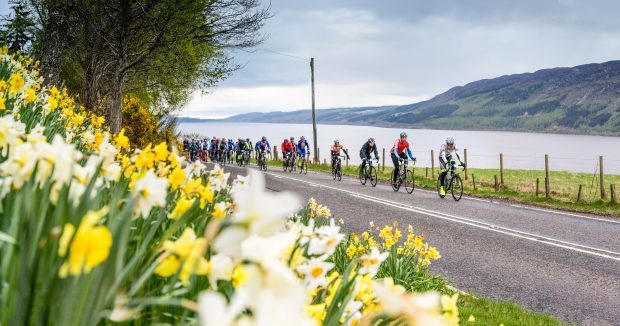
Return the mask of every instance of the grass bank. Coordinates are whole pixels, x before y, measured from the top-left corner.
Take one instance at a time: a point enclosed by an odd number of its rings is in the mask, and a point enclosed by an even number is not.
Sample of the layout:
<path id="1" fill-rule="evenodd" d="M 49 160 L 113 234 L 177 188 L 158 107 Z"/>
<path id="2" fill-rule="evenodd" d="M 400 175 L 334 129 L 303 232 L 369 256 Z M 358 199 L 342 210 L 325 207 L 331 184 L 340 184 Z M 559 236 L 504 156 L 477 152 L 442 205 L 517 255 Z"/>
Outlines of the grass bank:
<path id="1" fill-rule="evenodd" d="M 536 170 L 504 170 L 504 182 L 502 186 L 499 170 L 495 169 L 467 169 L 468 177 L 466 181 L 463 170 L 458 170 L 464 182 L 464 194 L 475 197 L 506 200 L 513 202 L 574 212 L 598 214 L 613 217 L 620 217 L 620 204 L 611 200 L 611 184 L 620 185 L 620 175 L 605 175 L 605 181 L 606 199 L 600 199 L 600 191 L 599 176 L 585 173 L 575 173 L 564 171 L 549 171 L 550 187 L 549 197 L 545 197 L 545 172 Z M 431 189 L 436 189 L 437 176 L 439 175 L 439 169 L 435 168 L 434 178 L 432 168 L 422 167 L 414 167 L 416 187 Z M 378 178 L 382 182 L 389 182 L 393 168 L 388 167 L 379 170 Z M 358 177 L 359 167 L 351 165 L 347 167 L 343 165 L 343 175 Z M 331 173 L 330 165 L 321 164 L 309 164 L 309 170 Z M 270 161 L 269 166 L 281 167 L 281 163 L 277 161 Z M 497 176 L 499 187 L 495 188 L 495 176 Z M 581 184 L 581 196 L 578 201 L 578 192 Z M 539 186 L 537 195 L 536 190 L 537 178 Z"/>

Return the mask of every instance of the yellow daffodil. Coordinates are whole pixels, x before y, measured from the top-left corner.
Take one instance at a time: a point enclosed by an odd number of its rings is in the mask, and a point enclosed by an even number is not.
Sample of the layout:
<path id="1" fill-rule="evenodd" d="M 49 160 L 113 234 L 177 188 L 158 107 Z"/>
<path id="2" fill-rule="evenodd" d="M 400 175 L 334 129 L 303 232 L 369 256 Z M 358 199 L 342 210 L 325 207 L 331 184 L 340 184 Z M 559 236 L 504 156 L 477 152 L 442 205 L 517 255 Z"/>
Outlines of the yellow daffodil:
<path id="1" fill-rule="evenodd" d="M 58 252 L 59 256 L 64 257 L 68 254 L 68 258 L 61 267 L 58 275 L 63 278 L 69 275 L 73 275 L 77 276 L 83 273 L 88 273 L 95 267 L 107 259 L 112 243 L 112 235 L 106 226 L 96 226 L 101 219 L 107 212 L 107 208 L 96 212 L 88 212 L 84 217 L 77 230 L 77 232 L 72 224 L 66 224 L 60 239 Z"/>
<path id="2" fill-rule="evenodd" d="M 136 167 L 141 170 L 151 169 L 154 165 L 155 155 L 152 151 L 151 148 L 151 144 L 150 144 L 140 152 L 137 156 L 135 162 Z"/>
<path id="3" fill-rule="evenodd" d="M 115 145 L 116 143 L 117 150 L 126 149 L 130 148 L 129 147 L 129 139 L 124 134 L 125 130 L 124 129 L 120 129 L 122 130 L 118 133 L 114 139 Z"/>
<path id="4" fill-rule="evenodd" d="M 201 187 L 201 189 L 199 189 L 200 203 L 200 208 L 203 209 L 205 208 L 207 203 L 211 203 L 213 202 L 214 194 L 212 190 L 211 189 L 209 183 L 205 186 Z"/>
<path id="5" fill-rule="evenodd" d="M 457 304 L 458 296 L 458 292 L 452 296 L 444 295 L 441 296 L 441 306 L 443 311 L 443 315 L 448 325 L 459 325 L 459 316 Z"/>
<path id="6" fill-rule="evenodd" d="M 50 111 L 54 111 L 58 106 L 58 104 L 57 100 L 53 97 L 49 96 L 47 100 L 47 101 L 49 105 Z"/>
<path id="7" fill-rule="evenodd" d="M 326 313 L 326 304 L 324 303 L 320 303 L 318 304 L 306 305 L 304 309 L 304 311 L 308 316 L 312 317 L 315 322 L 320 325 L 322 323 Z"/>
<path id="8" fill-rule="evenodd" d="M 197 238 L 193 229 L 187 227 L 181 236 L 175 241 L 166 241 L 162 247 L 165 252 L 160 258 L 160 262 L 155 270 L 155 274 L 164 277 L 169 277 L 179 272 L 179 280 L 185 285 L 189 285 L 189 279 L 191 275 L 207 275 L 209 271 L 209 264 L 203 256 L 207 242 L 205 238 Z"/>
<path id="9" fill-rule="evenodd" d="M 176 205 L 172 212 L 170 213 L 169 218 L 172 219 L 177 219 L 187 212 L 192 206 L 195 200 L 196 199 L 182 198 L 178 200 Z"/>
<path id="10" fill-rule="evenodd" d="M 25 91 L 25 96 L 24 100 L 26 104 L 32 103 L 36 101 L 36 95 L 35 90 L 31 88 L 27 88 Z"/>
<path id="11" fill-rule="evenodd" d="M 171 189 L 175 190 L 179 188 L 182 185 L 186 178 L 186 174 L 184 170 L 179 167 L 177 167 L 169 174 L 168 178 L 170 185 Z"/>
<path id="12" fill-rule="evenodd" d="M 215 204 L 214 210 L 212 213 L 212 217 L 216 218 L 217 219 L 223 219 L 227 214 L 227 207 L 226 203 L 222 202 Z"/>
<path id="13" fill-rule="evenodd" d="M 0 110 L 4 110 L 6 109 L 5 102 L 6 99 L 2 97 L 0 97 Z"/>
<path id="14" fill-rule="evenodd" d="M 21 90 L 24 86 L 25 82 L 23 78 L 19 73 L 14 73 L 16 74 L 12 74 L 9 80 L 9 94 L 14 95 L 20 92 Z"/>
<path id="15" fill-rule="evenodd" d="M 165 161 L 167 158 L 169 154 L 167 147 L 167 143 L 163 142 L 153 148 L 153 150 L 155 154 L 155 159 L 159 161 Z"/>

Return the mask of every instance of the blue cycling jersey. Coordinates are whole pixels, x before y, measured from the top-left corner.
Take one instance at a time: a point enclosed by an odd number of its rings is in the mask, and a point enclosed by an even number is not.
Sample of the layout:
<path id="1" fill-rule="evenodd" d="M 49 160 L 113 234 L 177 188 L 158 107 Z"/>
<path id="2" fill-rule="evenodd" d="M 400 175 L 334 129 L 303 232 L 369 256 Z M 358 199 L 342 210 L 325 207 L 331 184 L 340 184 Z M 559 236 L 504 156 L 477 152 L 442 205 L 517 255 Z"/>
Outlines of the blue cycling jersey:
<path id="1" fill-rule="evenodd" d="M 305 154 L 310 152 L 309 142 L 308 144 L 307 140 L 300 140 L 297 144 L 297 149 L 303 156 L 307 155 Z"/>

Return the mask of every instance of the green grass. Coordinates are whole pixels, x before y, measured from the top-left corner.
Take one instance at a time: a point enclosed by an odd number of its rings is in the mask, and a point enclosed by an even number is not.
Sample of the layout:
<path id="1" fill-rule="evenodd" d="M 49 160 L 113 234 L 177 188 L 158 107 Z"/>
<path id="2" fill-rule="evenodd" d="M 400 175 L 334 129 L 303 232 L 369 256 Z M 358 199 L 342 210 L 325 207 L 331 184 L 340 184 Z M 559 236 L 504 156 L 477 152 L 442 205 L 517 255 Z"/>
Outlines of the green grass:
<path id="1" fill-rule="evenodd" d="M 485 298 L 466 295 L 461 295 L 458 301 L 459 313 L 461 320 L 460 325 L 498 325 L 502 324 L 506 326 L 513 325 L 564 325 L 564 323 L 556 319 L 551 316 L 526 310 L 513 303 L 505 301 L 496 301 Z M 469 316 L 474 316 L 475 322 L 468 322 Z"/>
<path id="2" fill-rule="evenodd" d="M 463 170 L 458 170 L 464 182 L 464 194 L 476 197 L 499 199 L 538 206 L 577 212 L 598 214 L 616 217 L 620 217 L 620 204 L 611 202 L 610 185 L 614 184 L 620 187 L 620 175 L 605 175 L 605 185 L 606 199 L 600 199 L 599 176 L 585 173 L 576 173 L 564 171 L 550 171 L 550 197 L 545 197 L 544 181 L 545 177 L 544 171 L 532 170 L 504 170 L 504 185 L 495 190 L 495 174 L 500 182 L 500 174 L 498 169 L 468 169 L 468 179 L 465 180 Z M 432 177 L 432 168 L 420 167 L 415 167 L 416 187 L 431 189 L 436 189 L 436 185 L 439 169 L 435 168 L 435 177 Z M 309 164 L 309 170 L 331 173 L 330 165 L 319 164 Z M 343 175 L 357 177 L 359 172 L 358 166 L 352 166 L 347 167 L 343 165 Z M 393 167 L 388 167 L 383 171 L 379 171 L 379 180 L 383 182 L 389 182 Z M 268 165 L 281 168 L 282 163 L 278 161 L 269 161 Z M 581 183 L 582 191 L 581 199 L 577 201 L 578 188 Z M 536 196 L 536 181 L 537 177 L 539 181 L 539 194 Z M 472 176 L 475 177 L 476 189 L 474 190 Z"/>

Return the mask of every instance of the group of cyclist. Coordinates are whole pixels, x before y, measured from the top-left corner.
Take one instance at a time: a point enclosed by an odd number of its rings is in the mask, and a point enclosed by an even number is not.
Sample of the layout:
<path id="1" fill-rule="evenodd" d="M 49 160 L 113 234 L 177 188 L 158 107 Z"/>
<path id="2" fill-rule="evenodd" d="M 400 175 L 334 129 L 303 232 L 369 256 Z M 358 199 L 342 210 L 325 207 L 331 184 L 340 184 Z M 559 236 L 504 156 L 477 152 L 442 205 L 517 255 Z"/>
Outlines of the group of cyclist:
<path id="1" fill-rule="evenodd" d="M 261 160 L 271 153 L 271 146 L 268 139 L 264 136 L 253 145 L 249 138 L 240 138 L 236 141 L 224 138 L 186 139 L 183 142 L 184 151 L 189 154 L 191 160 L 200 159 L 204 161 L 210 159 L 217 162 L 224 160 L 232 163 L 233 159 L 237 162 L 245 160 L 246 165 L 253 154 L 259 165 Z M 455 164 L 454 157 L 458 160 L 460 165 L 464 167 L 464 163 L 461 158 L 453 137 L 447 137 L 441 146 L 439 153 L 439 163 L 441 170 L 439 191 L 440 195 L 445 196 L 445 189 L 446 175 Z M 310 145 L 303 135 L 298 141 L 291 137 L 283 140 L 280 147 L 282 154 L 282 161 L 294 168 L 299 159 L 308 159 L 310 152 Z M 392 175 L 392 183 L 396 183 L 401 167 L 401 163 L 407 160 L 416 161 L 411 148 L 406 132 L 401 132 L 398 139 L 396 139 L 390 150 L 390 156 L 395 169 Z M 361 167 L 362 171 L 372 159 L 373 154 L 375 160 L 379 161 L 379 156 L 377 146 L 373 138 L 369 138 L 361 147 L 359 155 L 362 162 Z M 340 157 L 350 158 L 348 151 L 340 141 L 336 139 L 330 149 L 332 170 L 334 169 Z"/>
<path id="2" fill-rule="evenodd" d="M 441 170 L 439 192 L 441 196 L 445 196 L 445 185 L 446 177 L 451 167 L 455 166 L 454 157 L 458 160 L 460 165 L 464 167 L 465 165 L 461 158 L 453 137 L 447 137 L 441 146 L 439 154 L 439 163 Z M 407 140 L 408 136 L 406 132 L 401 132 L 398 139 L 396 139 L 390 150 L 390 155 L 394 168 L 392 176 L 392 183 L 396 183 L 401 167 L 401 163 L 405 160 L 417 161 L 413 155 L 410 144 Z M 362 162 L 360 169 L 363 170 L 372 159 L 373 154 L 375 160 L 379 160 L 378 150 L 374 138 L 369 138 L 362 146 L 359 153 L 360 158 Z M 340 151 L 344 151 L 348 160 L 349 154 L 339 140 L 335 140 L 331 148 L 332 166 L 333 170 L 337 159 L 340 155 Z"/>

